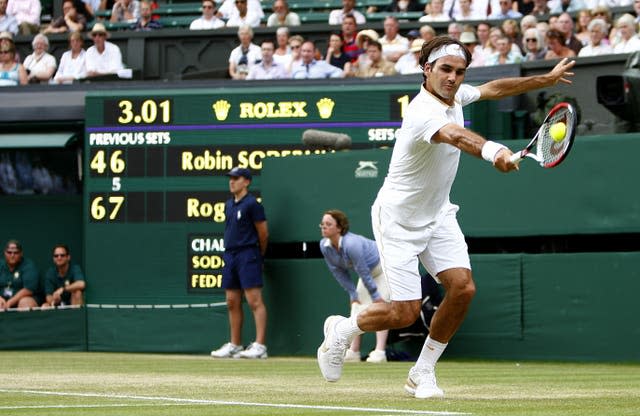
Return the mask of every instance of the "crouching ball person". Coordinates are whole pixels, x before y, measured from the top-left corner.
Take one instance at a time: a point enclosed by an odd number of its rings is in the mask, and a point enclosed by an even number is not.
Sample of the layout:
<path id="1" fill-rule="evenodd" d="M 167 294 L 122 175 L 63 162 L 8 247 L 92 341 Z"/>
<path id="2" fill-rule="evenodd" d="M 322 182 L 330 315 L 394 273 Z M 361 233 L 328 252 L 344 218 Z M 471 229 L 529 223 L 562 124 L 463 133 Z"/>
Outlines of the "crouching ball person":
<path id="1" fill-rule="evenodd" d="M 268 239 L 268 228 L 264 208 L 248 190 L 252 177 L 249 169 L 236 167 L 227 173 L 230 191 L 234 195 L 225 203 L 225 224 L 224 241 L 225 247 L 222 286 L 225 290 L 230 326 L 231 340 L 218 349 L 211 352 L 213 358 L 243 358 L 252 359 L 267 358 L 267 348 L 265 344 L 267 315 L 262 296 L 263 278 L 262 279 L 263 257 L 266 251 Z M 243 350 L 241 339 L 241 332 L 243 320 L 242 298 L 243 293 L 252 311 L 255 323 L 256 340 Z"/>
<path id="2" fill-rule="evenodd" d="M 373 302 L 384 302 L 389 300 L 389 288 L 382 272 L 377 248 L 374 241 L 353 233 L 349 231 L 349 222 L 347 216 L 340 210 L 328 210 L 323 215 L 320 227 L 323 238 L 320 242 L 320 248 L 328 267 L 338 282 L 349 294 L 351 305 L 351 315 L 355 315 Z M 386 343 L 388 335 L 388 330 L 376 331 L 376 345 L 365 361 L 374 363 L 386 362 Z M 360 352 L 361 336 L 355 336 L 345 354 L 345 361 L 359 362 L 361 357 Z M 357 287 L 351 278 L 350 271 L 354 271 L 359 277 Z"/>
<path id="3" fill-rule="evenodd" d="M 364 332 L 404 327 L 415 321 L 421 309 L 421 280 L 418 267 L 418 260 L 446 291 L 443 301 L 431 320 L 430 333 L 415 364 L 409 371 L 404 390 L 417 398 L 443 397 L 444 393 L 436 384 L 435 365 L 463 321 L 475 292 L 467 246 L 456 217 L 459 207 L 450 202 L 449 194 L 457 171 L 461 151 L 485 160 L 502 173 L 517 170 L 519 166 L 510 161 L 511 151 L 501 144 L 487 140 L 464 127 L 463 106 L 482 99 L 497 99 L 555 85 L 559 82 L 570 84 L 571 69 L 576 63 L 563 58 L 548 74 L 494 80 L 476 87 L 462 83 L 472 56 L 460 42 L 447 36 L 439 36 L 423 45 L 419 60 L 424 80 L 419 92 L 406 109 L 401 128 L 397 134 L 387 176 L 372 207 L 372 225 L 383 271 L 390 288 L 391 303 L 374 303 L 355 316 L 347 318 L 335 315 L 327 318 L 324 325 L 324 340 L 317 353 L 320 370 L 326 381 L 337 381 L 342 373 L 344 354 L 354 336 Z"/>

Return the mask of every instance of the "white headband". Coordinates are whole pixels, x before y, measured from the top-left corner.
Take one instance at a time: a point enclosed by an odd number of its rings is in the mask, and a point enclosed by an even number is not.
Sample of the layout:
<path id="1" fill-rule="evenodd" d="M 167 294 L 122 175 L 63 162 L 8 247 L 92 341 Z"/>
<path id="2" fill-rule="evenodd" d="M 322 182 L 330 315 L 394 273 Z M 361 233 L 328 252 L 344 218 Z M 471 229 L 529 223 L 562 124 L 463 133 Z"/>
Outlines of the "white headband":
<path id="1" fill-rule="evenodd" d="M 443 46 L 432 51 L 429 56 L 427 62 L 432 63 L 436 60 L 442 57 L 447 56 L 455 56 L 460 57 L 466 60 L 466 55 L 463 50 L 462 47 L 457 44 L 448 44 Z"/>

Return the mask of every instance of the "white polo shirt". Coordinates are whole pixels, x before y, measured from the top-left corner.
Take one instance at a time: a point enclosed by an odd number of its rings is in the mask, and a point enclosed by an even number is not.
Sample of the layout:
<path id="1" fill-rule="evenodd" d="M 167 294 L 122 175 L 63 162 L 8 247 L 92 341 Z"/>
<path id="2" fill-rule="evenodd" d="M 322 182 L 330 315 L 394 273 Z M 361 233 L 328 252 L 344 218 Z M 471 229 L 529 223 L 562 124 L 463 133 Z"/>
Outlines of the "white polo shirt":
<path id="1" fill-rule="evenodd" d="M 457 172 L 460 150 L 452 145 L 441 143 L 431 143 L 432 136 L 445 125 L 451 123 L 464 127 L 464 120 L 462 107 L 480 99 L 480 92 L 477 88 L 467 84 L 462 84 L 455 97 L 455 104 L 451 107 L 444 103 L 421 87 L 420 93 L 411 101 L 406 110 L 401 128 L 397 134 L 388 173 L 377 197 L 376 203 L 398 223 L 411 227 L 423 227 L 437 220 L 443 209 L 449 205 L 449 193 Z"/>
<path id="2" fill-rule="evenodd" d="M 86 51 L 85 60 L 86 69 L 87 73 L 96 72 L 100 74 L 114 74 L 124 68 L 121 52 L 118 46 L 110 42 L 106 41 L 104 51 L 101 53 L 97 50 L 96 45 L 92 46 Z"/>

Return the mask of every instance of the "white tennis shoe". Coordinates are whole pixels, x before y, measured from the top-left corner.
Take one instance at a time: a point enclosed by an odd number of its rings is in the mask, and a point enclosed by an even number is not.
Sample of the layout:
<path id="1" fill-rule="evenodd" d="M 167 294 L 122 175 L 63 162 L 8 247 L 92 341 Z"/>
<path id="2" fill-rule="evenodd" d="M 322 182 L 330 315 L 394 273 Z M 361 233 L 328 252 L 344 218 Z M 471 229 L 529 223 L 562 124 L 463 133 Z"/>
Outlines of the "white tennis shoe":
<path id="1" fill-rule="evenodd" d="M 430 367 L 418 368 L 415 366 L 410 369 L 407 381 L 404 387 L 407 392 L 415 397 L 420 399 L 435 398 L 440 398 L 444 397 L 444 391 L 438 387 L 436 383 L 435 370 Z"/>
<path id="2" fill-rule="evenodd" d="M 211 356 L 215 358 L 235 358 L 239 353 L 243 351 L 243 347 L 239 345 L 236 345 L 232 343 L 228 342 L 221 346 L 219 349 L 211 351 Z"/>
<path id="3" fill-rule="evenodd" d="M 238 354 L 233 358 L 257 359 L 267 359 L 267 347 L 264 345 L 257 342 L 253 342 L 248 348 Z"/>
<path id="4" fill-rule="evenodd" d="M 340 379 L 344 363 L 345 355 L 350 343 L 348 339 L 339 335 L 336 330 L 337 324 L 347 318 L 338 315 L 329 316 L 325 321 L 324 326 L 324 333 L 325 337 L 323 342 L 317 350 L 317 358 L 319 367 L 324 378 L 330 382 L 334 382 Z"/>
<path id="5" fill-rule="evenodd" d="M 368 357 L 367 357 L 366 361 L 370 363 L 380 363 L 387 362 L 386 352 L 387 351 L 374 349 L 370 352 Z"/>

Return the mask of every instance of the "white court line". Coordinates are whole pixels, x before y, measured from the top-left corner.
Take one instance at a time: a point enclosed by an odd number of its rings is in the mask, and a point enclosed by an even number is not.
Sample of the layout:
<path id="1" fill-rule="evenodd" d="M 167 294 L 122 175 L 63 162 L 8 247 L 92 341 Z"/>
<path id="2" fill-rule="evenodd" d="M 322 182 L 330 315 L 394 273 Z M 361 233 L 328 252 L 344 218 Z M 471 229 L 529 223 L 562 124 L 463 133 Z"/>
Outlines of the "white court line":
<path id="1" fill-rule="evenodd" d="M 0 410 L 9 410 L 32 409 L 70 409 L 77 408 L 81 409 L 86 408 L 132 407 L 148 407 L 157 406 L 157 404 L 149 403 L 118 403 L 114 404 L 96 404 L 74 405 L 33 405 L 11 406 L 0 406 Z M 177 406 L 196 405 L 196 404 L 182 403 L 165 403 L 161 406 Z M 206 405 L 204 404 L 197 404 L 199 405 Z"/>
<path id="2" fill-rule="evenodd" d="M 185 404 L 203 404 L 258 407 L 289 408 L 303 409 L 322 410 L 355 411 L 362 412 L 385 413 L 420 414 L 449 416 L 460 415 L 470 415 L 470 413 L 402 409 L 365 408 L 363 407 L 338 406 L 307 405 L 266 403 L 212 400 L 192 399 L 169 397 L 144 396 L 94 393 L 80 393 L 48 391 L 8 389 L 0 389 L 0 393 L 16 393 L 57 396 L 87 397 L 117 399 L 146 400 L 151 401 L 155 400 L 159 401 L 170 402 Z"/>

